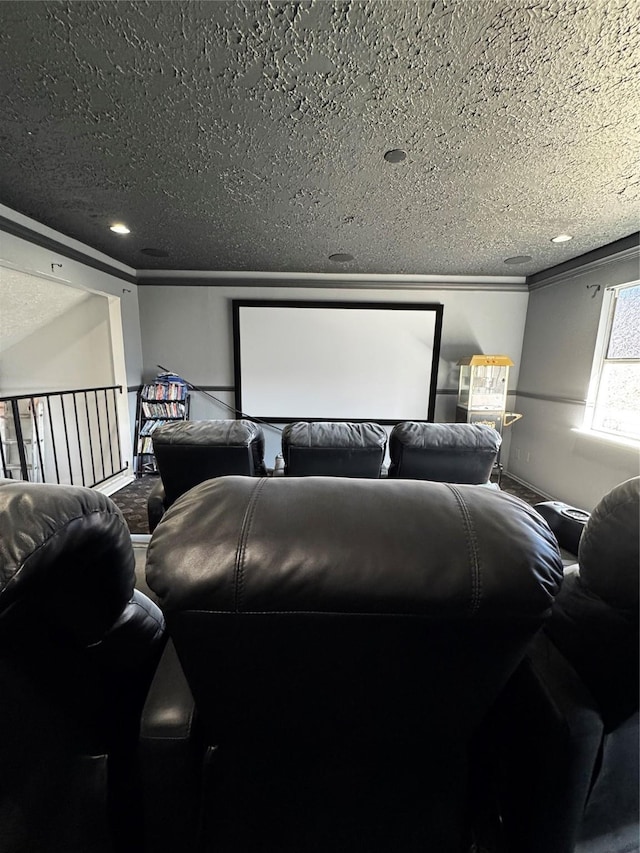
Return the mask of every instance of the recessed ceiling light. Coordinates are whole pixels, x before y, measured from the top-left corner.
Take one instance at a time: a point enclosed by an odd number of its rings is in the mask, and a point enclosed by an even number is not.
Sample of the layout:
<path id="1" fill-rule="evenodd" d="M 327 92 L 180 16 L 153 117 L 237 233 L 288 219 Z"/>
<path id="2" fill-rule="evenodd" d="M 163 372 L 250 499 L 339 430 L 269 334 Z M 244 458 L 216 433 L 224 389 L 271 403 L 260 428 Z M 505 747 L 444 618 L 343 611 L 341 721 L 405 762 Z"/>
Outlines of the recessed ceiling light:
<path id="1" fill-rule="evenodd" d="M 566 234 L 561 234 L 553 238 L 551 238 L 551 242 L 556 243 L 562 243 L 567 242 L 573 239 L 572 235 Z"/>
<path id="2" fill-rule="evenodd" d="M 351 254 L 345 253 L 334 253 L 329 256 L 329 260 L 336 262 L 342 263 L 352 261 L 355 259 Z"/>
<path id="3" fill-rule="evenodd" d="M 121 223 L 117 223 L 110 226 L 110 230 L 120 235 L 125 235 L 130 233 L 130 229 L 125 225 Z"/>
<path id="4" fill-rule="evenodd" d="M 505 259 L 503 263 L 513 265 L 526 263 L 532 260 L 532 257 L 527 255 L 518 255 L 520 256 L 515 256 Z"/>
<path id="5" fill-rule="evenodd" d="M 401 149 L 391 149 L 384 154 L 384 159 L 389 162 L 393 163 L 397 163 L 401 162 L 405 160 L 407 155 L 405 151 Z"/>

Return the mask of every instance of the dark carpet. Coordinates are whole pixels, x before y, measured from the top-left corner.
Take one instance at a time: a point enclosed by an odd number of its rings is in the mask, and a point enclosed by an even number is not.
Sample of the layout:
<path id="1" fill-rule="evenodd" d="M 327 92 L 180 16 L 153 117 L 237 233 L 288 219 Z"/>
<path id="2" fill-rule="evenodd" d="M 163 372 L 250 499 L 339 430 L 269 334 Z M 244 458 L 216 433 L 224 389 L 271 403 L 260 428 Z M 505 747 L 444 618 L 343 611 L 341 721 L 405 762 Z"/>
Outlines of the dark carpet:
<path id="1" fill-rule="evenodd" d="M 132 534 L 149 534 L 147 515 L 147 498 L 151 489 L 158 479 L 158 475 L 145 475 L 112 495 L 111 498 L 122 511 Z M 507 475 L 503 473 L 500 485 L 501 489 L 520 498 L 531 505 L 547 499 L 514 480 Z"/>

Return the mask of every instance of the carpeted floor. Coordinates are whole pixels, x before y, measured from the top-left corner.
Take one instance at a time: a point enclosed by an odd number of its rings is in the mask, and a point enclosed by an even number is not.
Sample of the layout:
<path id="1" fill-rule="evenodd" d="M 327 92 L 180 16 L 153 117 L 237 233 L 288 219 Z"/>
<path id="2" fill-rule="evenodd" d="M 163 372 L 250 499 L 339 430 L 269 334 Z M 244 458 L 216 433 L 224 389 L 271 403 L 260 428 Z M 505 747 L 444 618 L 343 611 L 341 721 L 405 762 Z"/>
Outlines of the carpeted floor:
<path id="1" fill-rule="evenodd" d="M 123 513 L 132 534 L 149 534 L 147 516 L 147 498 L 151 489 L 158 479 L 158 475 L 147 475 L 140 478 L 111 496 L 112 500 L 117 504 Z M 512 479 L 503 473 L 501 484 L 501 489 L 520 498 L 528 503 L 534 504 L 547 499 Z"/>

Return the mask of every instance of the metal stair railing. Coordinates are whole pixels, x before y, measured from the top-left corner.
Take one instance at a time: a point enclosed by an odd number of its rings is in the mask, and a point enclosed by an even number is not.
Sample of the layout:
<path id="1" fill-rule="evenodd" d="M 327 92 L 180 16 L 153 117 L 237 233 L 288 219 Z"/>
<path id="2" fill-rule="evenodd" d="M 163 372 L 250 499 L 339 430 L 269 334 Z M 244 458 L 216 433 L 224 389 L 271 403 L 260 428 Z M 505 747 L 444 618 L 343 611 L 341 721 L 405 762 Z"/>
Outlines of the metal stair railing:
<path id="1" fill-rule="evenodd" d="M 36 482 L 81 485 L 93 488 L 127 469 L 127 464 L 123 462 L 118 411 L 118 394 L 122 394 L 122 386 L 103 386 L 98 387 L 0 397 L 0 477 Z"/>

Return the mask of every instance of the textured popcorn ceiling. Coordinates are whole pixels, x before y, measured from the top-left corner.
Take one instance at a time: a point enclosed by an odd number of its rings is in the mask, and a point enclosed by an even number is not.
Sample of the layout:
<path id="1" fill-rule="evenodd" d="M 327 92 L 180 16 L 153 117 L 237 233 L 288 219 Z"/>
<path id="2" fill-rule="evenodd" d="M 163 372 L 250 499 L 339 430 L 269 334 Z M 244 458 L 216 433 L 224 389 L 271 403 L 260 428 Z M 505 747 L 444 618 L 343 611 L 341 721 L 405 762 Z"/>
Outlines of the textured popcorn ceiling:
<path id="1" fill-rule="evenodd" d="M 4 2 L 0 3 L 0 202 L 139 269 L 243 270 L 377 273 L 523 275 L 543 269 L 637 231 L 640 217 L 639 140 L 640 0 L 400 0 L 277 2 Z M 123 239 L 108 231 L 111 221 L 125 221 L 133 232 Z M 407 151 L 403 163 L 386 162 L 383 153 L 396 147 Z M 549 238 L 566 230 L 576 239 L 556 247 Z M 505 257 L 532 255 L 530 263 L 504 266 Z M 327 257 L 346 252 L 355 260 L 336 264 Z M 144 248 L 168 253 L 167 258 L 149 257 Z"/>

